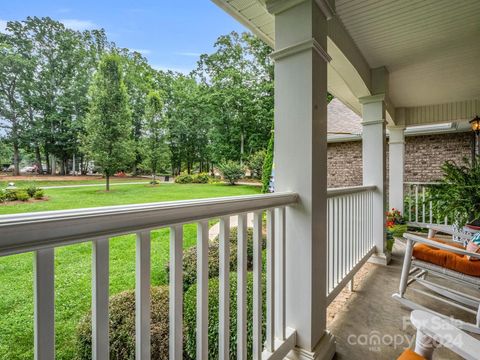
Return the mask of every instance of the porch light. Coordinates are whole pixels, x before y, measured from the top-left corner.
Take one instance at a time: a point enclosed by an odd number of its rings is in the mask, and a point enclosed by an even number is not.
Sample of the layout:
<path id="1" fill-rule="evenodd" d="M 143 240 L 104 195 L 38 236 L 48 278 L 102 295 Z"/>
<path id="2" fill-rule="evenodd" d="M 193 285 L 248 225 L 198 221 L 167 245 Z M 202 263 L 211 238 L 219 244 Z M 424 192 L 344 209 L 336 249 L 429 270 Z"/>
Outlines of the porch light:
<path id="1" fill-rule="evenodd" d="M 471 126 L 472 131 L 474 131 L 476 135 L 479 135 L 480 133 L 480 119 L 478 115 L 476 115 L 474 119 L 470 120 L 469 122 Z"/>

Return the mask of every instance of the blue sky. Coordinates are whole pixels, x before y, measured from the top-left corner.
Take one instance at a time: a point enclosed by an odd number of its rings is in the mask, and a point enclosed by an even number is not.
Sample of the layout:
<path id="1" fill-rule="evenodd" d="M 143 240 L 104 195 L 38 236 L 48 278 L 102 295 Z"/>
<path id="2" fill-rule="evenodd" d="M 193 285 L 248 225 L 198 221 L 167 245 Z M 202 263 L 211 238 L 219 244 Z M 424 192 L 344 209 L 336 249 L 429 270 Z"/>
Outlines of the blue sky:
<path id="1" fill-rule="evenodd" d="M 209 0 L 77 0 L 73 1 L 35 0 L 9 1 L 0 0 L 0 32 L 4 29 L 7 20 L 22 20 L 29 16 L 47 16 L 61 21 L 67 26 L 77 30 L 104 28 L 110 40 L 114 41 L 119 46 L 137 50 L 148 58 L 150 64 L 157 69 L 169 69 L 186 73 L 193 69 L 200 54 L 211 52 L 216 38 L 233 30 L 238 31 L 245 31 L 244 27 Z"/>

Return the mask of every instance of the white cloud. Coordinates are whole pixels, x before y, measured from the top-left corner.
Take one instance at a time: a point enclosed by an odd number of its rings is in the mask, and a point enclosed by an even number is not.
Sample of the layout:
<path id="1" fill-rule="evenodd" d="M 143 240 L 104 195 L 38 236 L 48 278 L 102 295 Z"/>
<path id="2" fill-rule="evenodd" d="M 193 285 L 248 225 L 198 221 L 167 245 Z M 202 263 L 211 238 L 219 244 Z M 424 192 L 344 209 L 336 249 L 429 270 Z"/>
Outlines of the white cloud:
<path id="1" fill-rule="evenodd" d="M 143 55 L 146 55 L 151 54 L 151 50 L 147 49 L 129 49 L 133 52 L 137 52 Z"/>
<path id="2" fill-rule="evenodd" d="M 193 52 L 176 52 L 175 54 L 183 56 L 194 57 L 198 57 L 202 54 L 201 53 Z"/>
<path id="3" fill-rule="evenodd" d="M 101 27 L 89 20 L 69 19 L 63 19 L 59 21 L 64 24 L 66 27 L 76 31 L 90 30 L 99 28 Z"/>
<path id="4" fill-rule="evenodd" d="M 184 75 L 188 75 L 192 70 L 192 69 L 185 68 L 167 65 L 152 65 L 152 68 L 156 69 L 154 70 L 169 71 L 178 72 L 184 74 Z"/>
<path id="5" fill-rule="evenodd" d="M 7 20 L 0 19 L 0 32 L 5 32 L 5 31 L 7 24 Z"/>

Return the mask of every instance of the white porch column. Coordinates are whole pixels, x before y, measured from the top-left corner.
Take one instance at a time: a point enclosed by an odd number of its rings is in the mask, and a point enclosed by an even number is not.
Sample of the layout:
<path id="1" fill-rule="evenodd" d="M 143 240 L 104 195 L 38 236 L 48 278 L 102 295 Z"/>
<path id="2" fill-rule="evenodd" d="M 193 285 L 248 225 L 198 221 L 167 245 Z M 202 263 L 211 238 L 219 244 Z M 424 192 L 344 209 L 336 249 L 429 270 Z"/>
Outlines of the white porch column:
<path id="1" fill-rule="evenodd" d="M 389 133 L 389 198 L 388 207 L 400 210 L 401 214 L 404 215 L 404 167 L 405 163 L 404 159 L 405 153 L 405 138 L 404 134 L 405 126 L 394 126 L 388 127 Z"/>
<path id="2" fill-rule="evenodd" d="M 373 199 L 373 230 L 374 242 L 378 252 L 371 258 L 371 262 L 379 263 L 385 265 L 390 261 L 390 255 L 386 250 L 386 232 L 385 234 L 386 206 L 385 186 L 386 180 L 386 130 L 385 96 L 382 94 L 365 97 L 359 99 L 363 106 L 363 129 L 362 136 L 363 158 L 363 184 L 378 186 Z"/>
<path id="3" fill-rule="evenodd" d="M 272 57 L 275 61 L 275 191 L 293 191 L 300 195 L 299 205 L 286 209 L 286 325 L 297 330 L 297 349 L 289 354 L 289 359 L 332 359 L 336 347 L 333 338 L 326 330 L 326 245 L 327 133 L 326 89 L 327 81 L 327 64 L 329 57 L 326 52 L 327 40 L 327 20 L 314 0 L 280 0 L 267 2 L 268 10 L 275 15 L 275 50 Z"/>

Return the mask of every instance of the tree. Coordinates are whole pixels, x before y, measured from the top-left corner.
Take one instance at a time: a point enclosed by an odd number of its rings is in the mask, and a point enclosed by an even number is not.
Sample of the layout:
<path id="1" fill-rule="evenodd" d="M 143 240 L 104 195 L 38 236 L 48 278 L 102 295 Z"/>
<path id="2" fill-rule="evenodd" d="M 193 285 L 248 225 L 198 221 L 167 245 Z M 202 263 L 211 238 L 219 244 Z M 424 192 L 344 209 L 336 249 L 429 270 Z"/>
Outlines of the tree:
<path id="1" fill-rule="evenodd" d="M 87 152 L 94 161 L 96 165 L 100 166 L 106 178 L 106 191 L 110 190 L 109 181 L 111 176 L 117 171 L 129 165 L 133 159 L 133 144 L 131 138 L 131 117 L 128 105 L 128 97 L 126 88 L 123 82 L 120 57 L 116 54 L 108 54 L 103 56 L 93 80 L 89 93 L 90 101 L 90 109 L 87 116 L 85 146 Z"/>
<path id="2" fill-rule="evenodd" d="M 224 179 L 228 181 L 230 185 L 235 185 L 236 182 L 244 176 L 244 170 L 242 165 L 236 162 L 229 160 L 219 165 L 219 169 L 223 175 Z"/>
<path id="3" fill-rule="evenodd" d="M 6 129 L 12 145 L 13 151 L 14 175 L 19 175 L 21 131 L 23 119 L 26 111 L 25 107 L 24 94 L 31 67 L 31 61 L 18 52 L 18 45 L 12 35 L 0 33 L 0 118 L 4 118 L 0 123 L 0 128 Z"/>
<path id="4" fill-rule="evenodd" d="M 145 114 L 145 157 L 153 176 L 153 183 L 156 184 L 156 175 L 161 161 L 165 156 L 165 148 L 163 142 L 164 133 L 163 122 L 164 105 L 160 95 L 158 92 L 151 91 L 147 96 Z"/>

